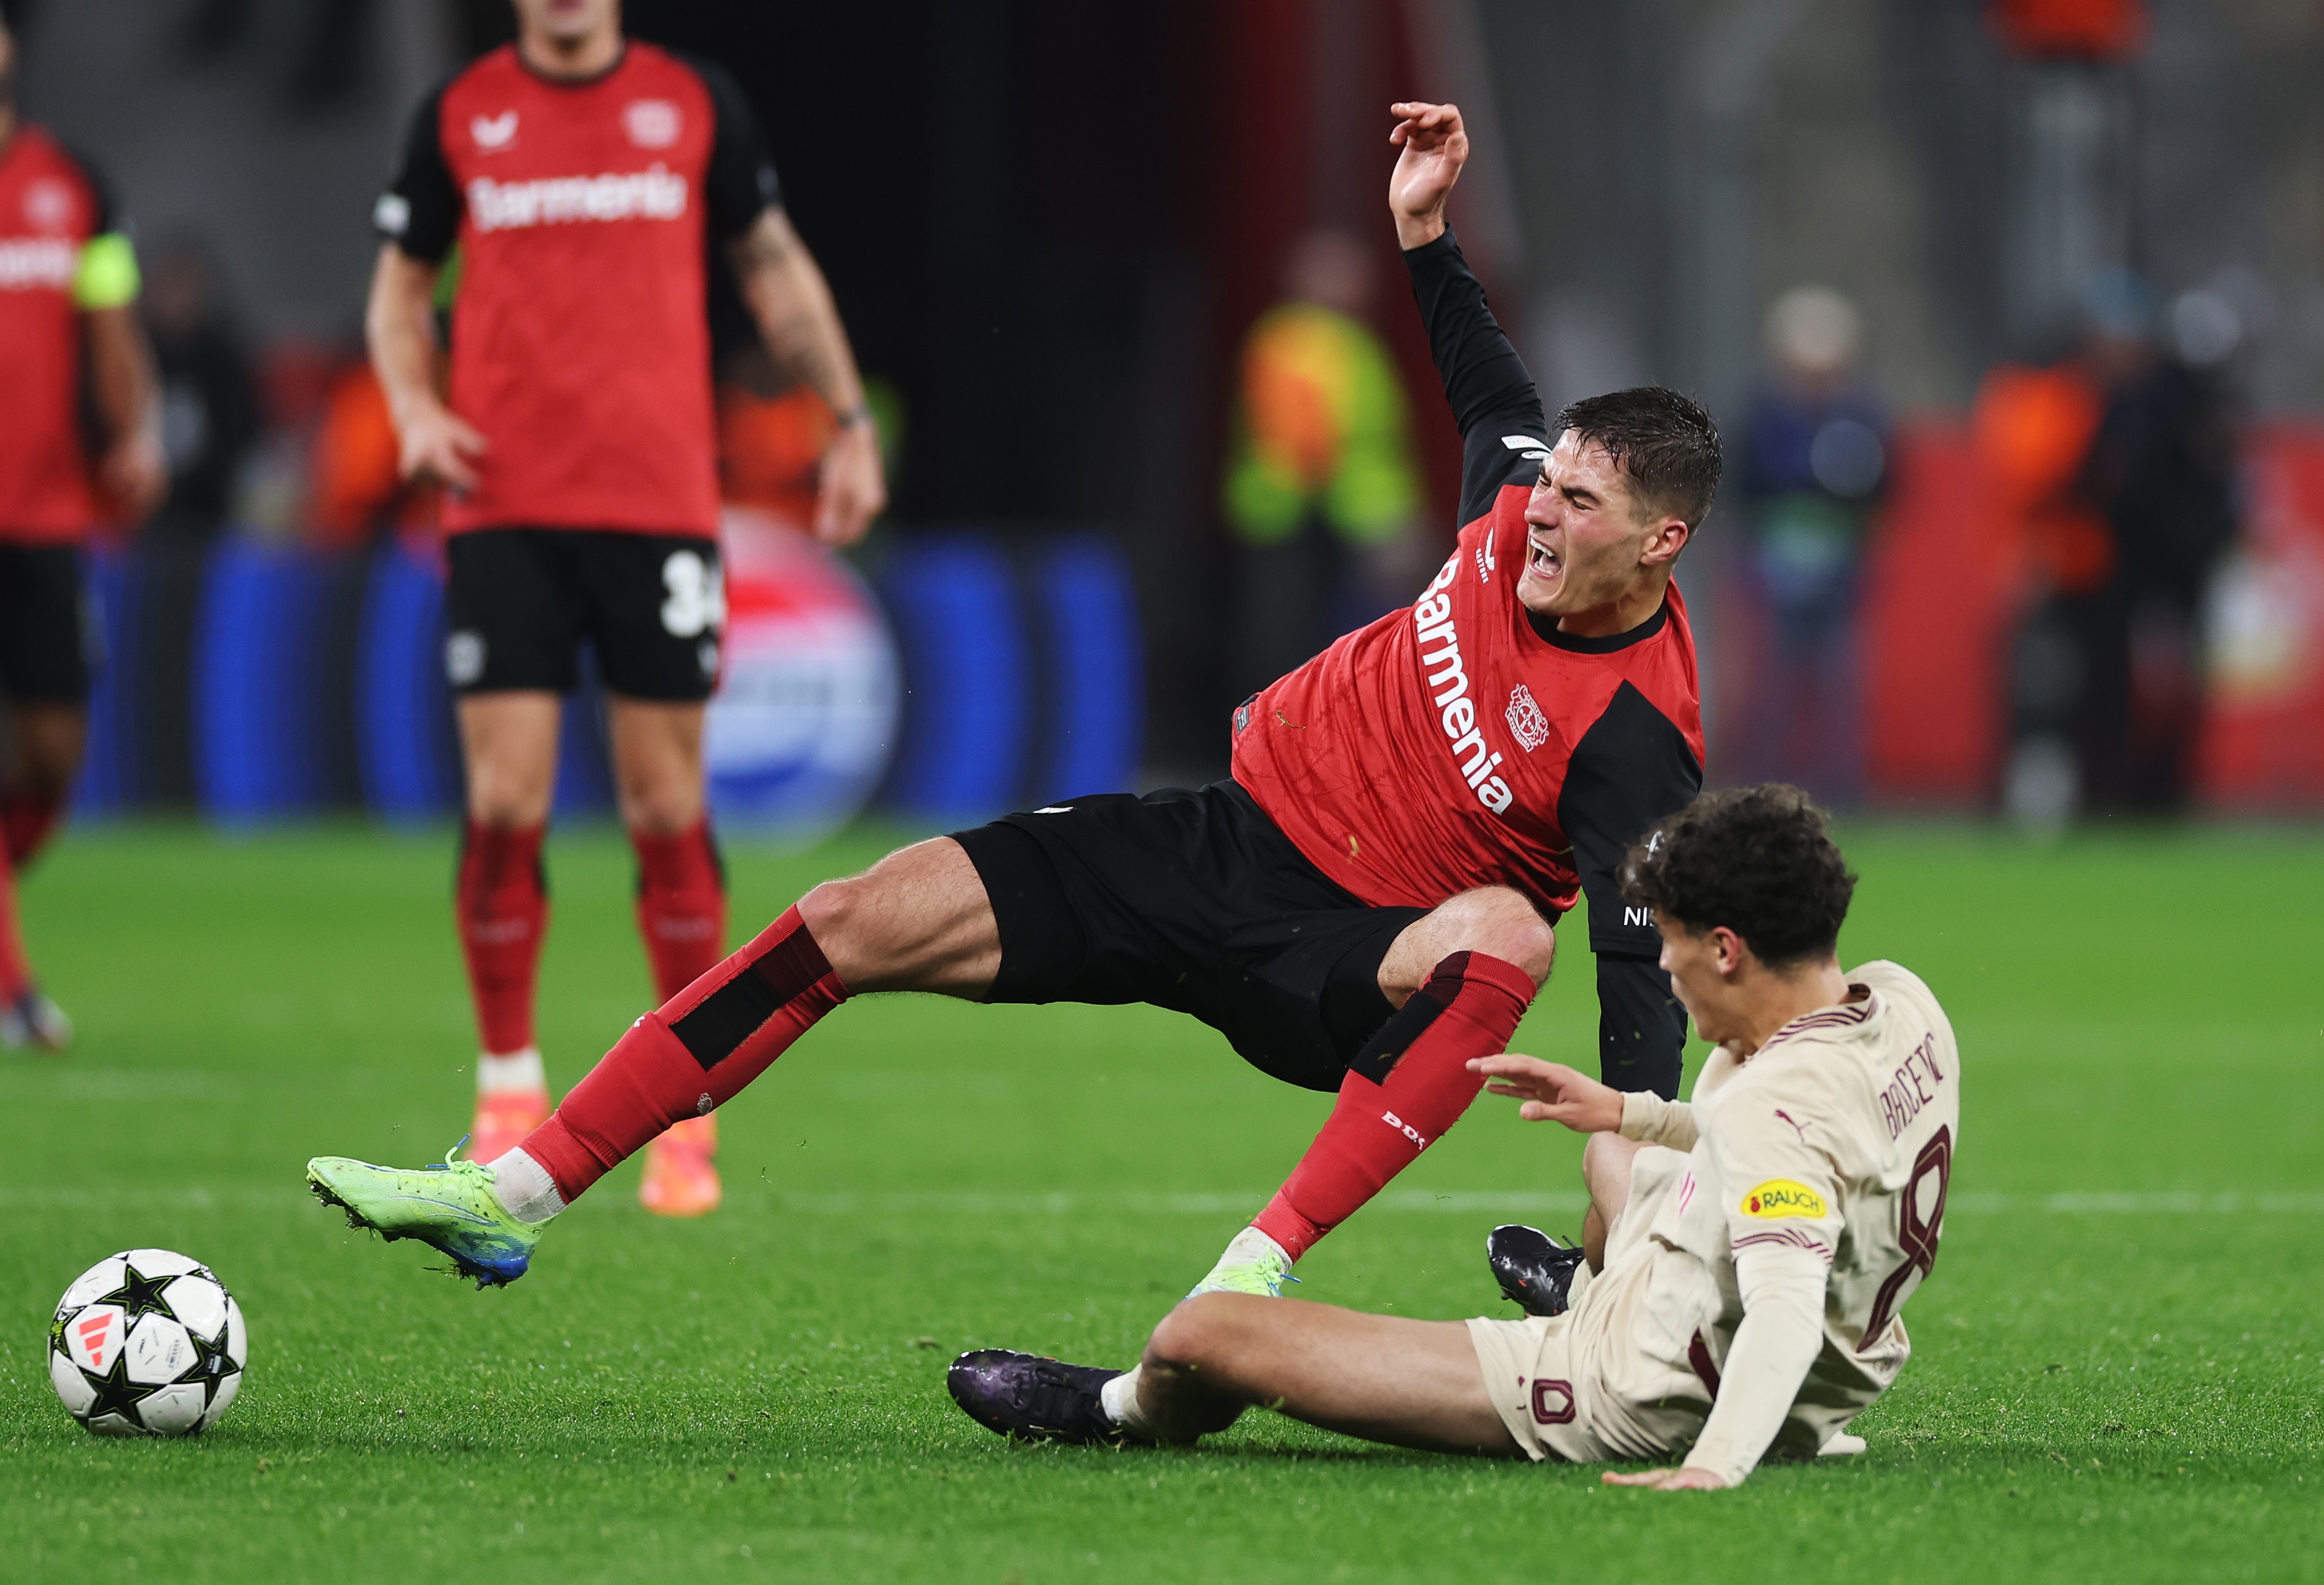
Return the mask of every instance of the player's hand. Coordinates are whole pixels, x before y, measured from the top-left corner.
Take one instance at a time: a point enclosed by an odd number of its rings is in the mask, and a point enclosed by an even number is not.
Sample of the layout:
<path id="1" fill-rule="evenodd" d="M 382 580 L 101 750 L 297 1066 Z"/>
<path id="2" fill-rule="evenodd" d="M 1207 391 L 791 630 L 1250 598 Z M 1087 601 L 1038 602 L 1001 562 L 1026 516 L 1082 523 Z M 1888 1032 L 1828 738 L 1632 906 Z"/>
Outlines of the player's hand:
<path id="1" fill-rule="evenodd" d="M 490 447 L 484 436 L 441 404 L 433 401 L 415 406 L 398 419 L 400 476 L 406 481 L 430 480 L 461 490 L 473 490 L 480 481 L 471 459 L 484 456 Z"/>
<path id="2" fill-rule="evenodd" d="M 145 432 L 122 438 L 108 449 L 99 465 L 99 479 L 109 495 L 131 522 L 142 522 L 163 500 L 170 485 L 166 457 L 158 438 Z"/>
<path id="3" fill-rule="evenodd" d="M 887 493 L 875 427 L 868 418 L 841 429 L 822 457 L 815 525 L 816 536 L 828 546 L 844 547 L 862 539 L 872 520 L 887 508 Z"/>
<path id="4" fill-rule="evenodd" d="M 1637 1487 L 1660 1490 L 1715 1490 L 1727 1488 L 1728 1483 L 1722 1477 L 1709 1470 L 1691 1466 L 1652 1470 L 1633 1474 L 1609 1470 L 1601 1476 L 1602 1483 L 1611 1486 Z"/>
<path id="5" fill-rule="evenodd" d="M 1388 140 L 1402 151 L 1390 178 L 1389 200 L 1401 246 L 1408 250 L 1424 245 L 1443 234 L 1445 204 L 1469 154 L 1469 143 L 1457 106 L 1399 101 L 1389 111 L 1399 119 Z"/>
<path id="6" fill-rule="evenodd" d="M 1490 1092 L 1522 1100 L 1519 1114 L 1524 1120 L 1554 1120 L 1582 1133 L 1611 1132 L 1620 1129 L 1624 1109 L 1623 1093 L 1570 1067 L 1514 1053 L 1471 1059 L 1467 1064 L 1470 1070 L 1488 1076 Z"/>

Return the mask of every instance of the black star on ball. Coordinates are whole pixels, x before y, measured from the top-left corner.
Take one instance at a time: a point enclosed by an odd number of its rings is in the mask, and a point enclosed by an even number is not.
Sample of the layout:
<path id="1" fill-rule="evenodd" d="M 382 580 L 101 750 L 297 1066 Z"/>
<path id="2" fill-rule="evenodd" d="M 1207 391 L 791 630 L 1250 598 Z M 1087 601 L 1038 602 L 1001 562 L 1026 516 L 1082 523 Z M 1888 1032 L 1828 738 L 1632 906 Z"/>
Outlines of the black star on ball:
<path id="1" fill-rule="evenodd" d="M 176 1378 L 179 1382 L 199 1382 L 205 1386 L 205 1405 L 215 1403 L 220 1387 L 227 1376 L 235 1370 L 224 1348 L 215 1346 L 189 1327 L 186 1333 L 196 1352 L 195 1363 Z"/>
<path id="2" fill-rule="evenodd" d="M 153 1387 L 130 1382 L 125 1376 L 126 1348 L 116 1356 L 111 1368 L 101 1377 L 84 1368 L 80 1374 L 97 1396 L 82 1415 L 84 1423 L 92 1423 L 106 1414 L 115 1413 L 134 1427 L 143 1427 L 137 1405 L 157 1389 Z"/>
<path id="3" fill-rule="evenodd" d="M 161 1290 L 176 1279 L 176 1274 L 152 1278 L 144 1277 L 134 1266 L 125 1266 L 124 1286 L 94 1300 L 92 1304 L 121 1305 L 125 1322 L 132 1322 L 141 1314 L 154 1313 L 176 1319 L 173 1311 L 162 1296 Z"/>

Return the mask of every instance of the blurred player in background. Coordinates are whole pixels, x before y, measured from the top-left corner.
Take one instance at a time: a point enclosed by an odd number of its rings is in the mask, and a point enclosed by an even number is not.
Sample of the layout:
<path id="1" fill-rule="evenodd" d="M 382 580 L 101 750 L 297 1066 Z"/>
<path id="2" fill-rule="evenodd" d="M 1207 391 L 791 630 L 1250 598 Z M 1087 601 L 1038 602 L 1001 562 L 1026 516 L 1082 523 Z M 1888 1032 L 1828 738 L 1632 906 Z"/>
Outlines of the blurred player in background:
<path id="1" fill-rule="evenodd" d="M 1676 1096 L 1685 1033 L 1646 914 L 1619 897 L 1615 874 L 1629 843 L 1701 790 L 1702 736 L 1692 640 L 1672 568 L 1710 507 L 1720 470 L 1720 438 L 1707 413 L 1679 392 L 1651 387 L 1590 398 L 1565 410 L 1554 447 L 1537 392 L 1446 227 L 1443 207 L 1469 147 L 1455 107 L 1399 105 L 1390 206 L 1448 400 L 1463 437 L 1462 524 L 1456 548 L 1416 603 L 1343 638 L 1234 712 L 1232 779 L 1206 788 L 1077 798 L 904 848 L 861 876 L 825 883 L 660 1010 L 640 1019 L 543 1126 L 500 1160 L 405 1173 L 334 1156 L 309 1163 L 315 1190 L 383 1233 L 427 1239 L 484 1283 L 522 1276 L 547 1219 L 678 1120 L 709 1113 L 850 994 L 912 991 L 995 1002 L 1150 1003 L 1202 1018 L 1266 1074 L 1336 1096 L 1332 1113 L 1277 1194 L 1230 1243 L 1199 1287 L 1277 1295 L 1296 1260 L 1379 1191 L 1461 1117 L 1481 1088 L 1468 1059 L 1500 1053 L 1552 967 L 1554 919 L 1588 894 L 1600 1005 L 1601 1071 L 1615 1086 Z"/>
<path id="2" fill-rule="evenodd" d="M 134 253 L 102 182 L 49 134 L 19 119 L 15 106 L 16 47 L 5 23 L 0 23 L 0 692 L 12 708 L 13 760 L 0 790 L 0 1046 L 63 1049 L 72 1038 L 69 1020 L 35 985 L 18 924 L 14 879 L 57 830 L 85 744 L 91 671 L 101 649 L 81 571 L 81 545 L 100 515 L 135 521 L 151 511 L 168 485 L 158 428 L 152 356 L 134 313 L 140 281 Z M 85 401 L 102 432 L 95 479 L 107 499 L 101 509 L 92 487 L 82 428 Z"/>
<path id="3" fill-rule="evenodd" d="M 1010 1435 L 1074 1442 L 1186 1442 L 1224 1428 L 1256 1404 L 1349 1434 L 1409 1447 L 1582 1463 L 1685 1456 L 1679 1467 L 1604 1479 L 1672 1490 L 1737 1486 L 1766 1458 L 1861 1452 L 1846 1426 L 1894 1383 L 1911 1352 L 1901 1311 L 1935 1265 L 1960 1121 L 1960 1062 L 1950 1023 L 1924 982 L 1893 962 L 1841 972 L 1836 945 L 1855 883 L 1820 814 L 1796 788 L 1770 785 L 1702 797 L 1630 853 L 1622 895 L 1655 914 L 1677 994 L 1714 1051 L 1688 1104 L 1609 1089 L 1568 1067 L 1512 1054 L 1472 1061 L 1532 1120 L 1554 1120 L 1586 1135 L 1588 1267 L 1547 1310 L 1520 1320 L 1424 1321 L 1222 1294 L 1194 1297 L 1161 1322 L 1137 1368 L 1123 1374 L 997 1350 L 964 1354 L 948 1374 L 954 1400 L 981 1423 Z"/>
<path id="4" fill-rule="evenodd" d="M 469 65 L 420 105 L 376 222 L 383 238 L 367 315 L 371 355 L 399 432 L 401 472 L 442 483 L 448 566 L 447 668 L 457 694 L 469 813 L 457 882 L 457 916 L 482 1036 L 472 1156 L 488 1161 L 518 1143 L 549 1113 L 533 1018 L 536 969 L 548 909 L 540 850 L 554 792 L 561 696 L 576 686 L 578 646 L 592 642 L 605 685 L 618 806 L 638 856 L 637 921 L 665 1001 L 723 957 L 725 903 L 722 867 L 706 816 L 701 735 L 724 625 L 706 250 L 724 248 L 770 356 L 831 409 L 836 430 L 824 458 L 817 532 L 833 544 L 856 539 L 886 500 L 871 414 L 825 281 L 785 216 L 772 167 L 740 89 L 721 69 L 622 37 L 619 0 L 515 0 L 519 41 Z M 655 1143 L 641 1193 L 649 1210 L 690 1216 L 718 1203 L 714 1119 L 689 1117 Z M 438 382 L 434 300 L 455 245 L 460 253 L 447 391 Z"/>

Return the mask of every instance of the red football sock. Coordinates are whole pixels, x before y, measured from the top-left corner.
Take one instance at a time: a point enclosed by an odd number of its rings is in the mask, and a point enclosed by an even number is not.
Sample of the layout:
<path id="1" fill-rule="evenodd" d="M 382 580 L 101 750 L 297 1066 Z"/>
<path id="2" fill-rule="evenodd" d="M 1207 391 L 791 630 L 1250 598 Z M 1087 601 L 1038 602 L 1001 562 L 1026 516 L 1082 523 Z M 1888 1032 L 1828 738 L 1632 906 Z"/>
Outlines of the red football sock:
<path id="1" fill-rule="evenodd" d="M 1479 952 L 1450 954 L 1351 1064 L 1331 1117 L 1293 1173 L 1253 1224 L 1296 1259 L 1373 1196 L 1461 1117 L 1485 1082 L 1464 1065 L 1472 1058 L 1503 1052 L 1537 989 L 1530 975 L 1514 964 Z"/>
<path id="2" fill-rule="evenodd" d="M 717 963 L 724 954 L 727 899 L 720 860 L 706 817 L 676 835 L 658 836 L 633 830 L 629 834 L 640 865 L 635 917 L 655 974 L 658 1001 L 668 1002 Z"/>
<path id="3" fill-rule="evenodd" d="M 660 1009 L 639 1019 L 521 1147 L 549 1175 L 568 1204 L 612 1167 L 681 1119 L 706 1114 L 749 1084 L 824 1014 L 849 995 L 794 907 L 744 947 L 729 956 Z"/>
<path id="4" fill-rule="evenodd" d="M 13 866 L 20 871 L 42 847 L 55 829 L 65 806 L 61 797 L 19 791 L 0 801 L 0 843 Z"/>
<path id="5" fill-rule="evenodd" d="M 0 851 L 0 1001 L 13 1003 L 32 983 L 31 971 L 23 943 L 18 921 L 14 868 L 4 851 Z"/>
<path id="6" fill-rule="evenodd" d="M 545 825 L 501 829 L 469 821 L 458 872 L 456 910 L 484 1052 L 498 1056 L 517 1054 L 533 1046 L 536 970 L 549 908 L 540 858 Z"/>

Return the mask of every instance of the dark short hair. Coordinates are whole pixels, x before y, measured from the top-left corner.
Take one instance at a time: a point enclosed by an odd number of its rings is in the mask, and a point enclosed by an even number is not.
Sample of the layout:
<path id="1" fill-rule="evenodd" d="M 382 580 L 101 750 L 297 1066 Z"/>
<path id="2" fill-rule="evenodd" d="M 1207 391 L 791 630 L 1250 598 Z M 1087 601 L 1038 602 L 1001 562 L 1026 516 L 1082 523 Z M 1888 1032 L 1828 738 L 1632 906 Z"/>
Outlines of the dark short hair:
<path id="1" fill-rule="evenodd" d="M 1581 441 L 1602 448 L 1631 482 L 1641 504 L 1655 513 L 1679 516 L 1692 530 L 1699 527 L 1711 508 L 1723 469 L 1720 438 L 1715 424 L 1704 408 L 1681 392 L 1659 386 L 1644 386 L 1593 396 L 1571 403 L 1558 415 L 1557 429 L 1575 434 Z"/>
<path id="2" fill-rule="evenodd" d="M 1832 955 L 1857 881 L 1831 835 L 1825 815 L 1797 787 L 1773 783 L 1702 795 L 1629 850 L 1620 878 L 1623 898 L 1699 932 L 1723 926 L 1738 933 L 1764 964 L 1777 969 Z"/>

